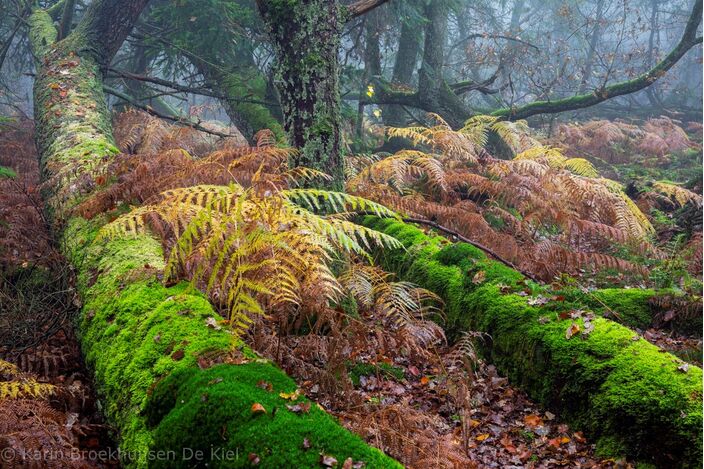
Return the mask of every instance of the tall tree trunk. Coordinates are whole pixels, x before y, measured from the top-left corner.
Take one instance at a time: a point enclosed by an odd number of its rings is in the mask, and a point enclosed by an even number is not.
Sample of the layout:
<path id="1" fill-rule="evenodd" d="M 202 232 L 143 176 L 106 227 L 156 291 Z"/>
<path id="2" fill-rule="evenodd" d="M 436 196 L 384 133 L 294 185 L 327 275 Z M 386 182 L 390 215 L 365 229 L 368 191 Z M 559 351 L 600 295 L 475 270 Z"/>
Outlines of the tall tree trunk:
<path id="1" fill-rule="evenodd" d="M 419 98 L 423 108 L 436 110 L 434 112 L 446 118 L 447 122 L 454 127 L 460 127 L 469 114 L 467 108 L 459 97 L 452 91 L 444 78 L 443 72 L 444 60 L 444 52 L 447 40 L 447 32 L 449 9 L 449 4 L 447 0 L 434 0 L 427 4 L 425 11 L 427 21 L 422 62 L 418 77 Z"/>
<path id="2" fill-rule="evenodd" d="M 331 187 L 341 189 L 344 182 L 340 113 L 338 50 L 341 30 L 340 12 L 337 0 L 302 0 L 294 2 L 286 2 L 271 0 L 257 0 L 257 6 L 269 30 L 276 54 L 276 83 L 280 98 L 284 119 L 284 126 L 292 145 L 300 150 L 291 162 L 293 166 L 305 166 L 323 171 L 332 177 Z"/>
<path id="3" fill-rule="evenodd" d="M 382 72 L 381 65 L 380 37 L 381 31 L 381 19 L 377 11 L 370 14 L 365 19 L 364 69 L 360 84 L 360 96 L 365 93 L 372 77 L 380 76 Z M 361 100 L 358 105 L 358 110 L 356 126 L 356 135 L 360 142 L 363 138 L 364 104 Z"/>
<path id="4" fill-rule="evenodd" d="M 646 66 L 651 68 L 655 55 L 655 42 L 656 36 L 659 36 L 658 13 L 658 0 L 651 0 L 650 32 L 648 44 L 648 51 L 646 57 Z M 654 85 L 645 90 L 651 104 L 655 107 L 663 107 L 662 101 L 659 98 L 656 93 L 656 89 L 657 85 Z"/>
<path id="5" fill-rule="evenodd" d="M 409 18 L 403 19 L 398 45 L 398 51 L 395 59 L 392 77 L 392 83 L 400 85 L 410 85 L 412 82 L 413 74 L 415 70 L 421 46 L 422 34 L 422 29 Z M 399 105 L 389 105 L 382 108 L 382 114 L 385 124 L 391 126 L 404 126 L 408 120 L 407 112 Z M 415 2 L 410 2 L 409 7 L 414 7 Z"/>
<path id="6" fill-rule="evenodd" d="M 583 70 L 583 74 L 578 93 L 584 93 L 589 85 L 593 69 L 594 59 L 598 43 L 601 37 L 602 24 L 603 18 L 604 0 L 597 0 L 597 8 L 594 28 L 593 28 L 589 43 L 587 56 L 585 61 L 585 65 Z"/>

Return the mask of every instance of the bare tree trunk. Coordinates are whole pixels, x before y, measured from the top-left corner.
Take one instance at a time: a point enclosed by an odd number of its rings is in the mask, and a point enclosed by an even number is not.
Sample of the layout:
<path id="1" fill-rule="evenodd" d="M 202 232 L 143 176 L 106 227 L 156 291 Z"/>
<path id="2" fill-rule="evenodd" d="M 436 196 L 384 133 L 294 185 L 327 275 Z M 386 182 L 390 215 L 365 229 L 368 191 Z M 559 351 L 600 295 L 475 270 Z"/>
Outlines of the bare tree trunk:
<path id="1" fill-rule="evenodd" d="M 449 6 L 448 0 L 437 0 L 428 3 L 426 7 L 426 17 L 428 21 L 425 32 L 424 48 L 421 67 L 419 71 L 418 80 L 419 98 L 423 108 L 432 109 L 438 114 L 445 117 L 449 124 L 454 127 L 460 127 L 468 116 L 467 108 L 458 96 L 452 91 L 444 78 L 443 72 L 444 60 L 444 52 L 446 47 Z"/>
<path id="2" fill-rule="evenodd" d="M 364 69 L 360 84 L 360 95 L 365 93 L 366 89 L 370 82 L 370 78 L 381 75 L 381 56 L 380 47 L 381 19 L 377 11 L 368 15 L 365 20 Z M 364 108 L 364 104 L 361 100 L 358 105 L 358 109 L 356 127 L 355 131 L 357 138 L 361 141 L 363 134 Z"/>
<path id="3" fill-rule="evenodd" d="M 596 49 L 601 36 L 601 24 L 603 20 L 603 16 L 604 0 L 597 0 L 597 8 L 594 28 L 593 28 L 589 43 L 589 47 L 586 59 L 582 78 L 578 92 L 583 93 L 587 89 L 592 73 Z"/>

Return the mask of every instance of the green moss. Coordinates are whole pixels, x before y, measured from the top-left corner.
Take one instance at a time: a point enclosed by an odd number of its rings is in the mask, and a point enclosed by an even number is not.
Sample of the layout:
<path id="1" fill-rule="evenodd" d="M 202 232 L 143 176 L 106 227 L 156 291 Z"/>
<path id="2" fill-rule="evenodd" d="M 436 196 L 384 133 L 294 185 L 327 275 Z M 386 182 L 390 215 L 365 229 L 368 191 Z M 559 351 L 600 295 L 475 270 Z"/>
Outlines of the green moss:
<path id="1" fill-rule="evenodd" d="M 604 313 L 613 311 L 615 314 L 613 319 L 618 321 L 625 325 L 635 328 L 645 329 L 651 326 L 653 318 L 649 302 L 653 297 L 657 295 L 657 292 L 651 289 L 622 289 L 614 288 L 612 289 L 603 289 L 592 292 L 590 295 L 585 295 L 579 292 L 578 297 L 585 305 L 597 312 Z"/>
<path id="2" fill-rule="evenodd" d="M 210 467 L 237 467 L 249 465 L 248 453 L 259 454 L 263 467 L 306 467 L 318 460 L 320 451 L 338 456 L 342 462 L 348 457 L 368 462 L 368 467 L 400 467 L 397 463 L 344 429 L 326 414 L 315 407 L 304 416 L 291 413 L 277 393 L 269 393 L 256 386 L 260 380 L 271 382 L 279 390 L 293 391 L 295 384 L 271 364 L 262 364 L 250 350 L 225 330 L 208 327 L 206 320 L 217 315 L 205 296 L 185 282 L 166 288 L 160 279 L 164 264 L 160 242 L 145 235 L 97 242 L 94 238 L 103 221 L 98 218 L 91 221 L 72 219 L 64 232 L 64 252 L 79 268 L 78 287 L 85 302 L 79 322 L 80 338 L 88 365 L 94 370 L 97 389 L 104 402 L 104 413 L 120 433 L 120 446 L 127 465 L 135 467 L 191 467 L 194 461 L 188 451 L 200 449 L 209 455 L 211 447 L 236 452 L 240 459 L 218 460 L 215 455 Z M 250 408 L 255 399 L 272 412 L 278 407 L 275 417 L 252 419 Z M 229 359 L 240 361 L 243 365 L 210 365 Z M 308 437 L 313 448 L 305 451 L 301 442 Z M 204 395 L 212 396 L 212 400 L 203 400 Z"/>
<path id="3" fill-rule="evenodd" d="M 530 290 L 532 294 L 548 292 L 545 288 L 525 281 L 519 273 L 487 258 L 474 247 L 460 243 L 451 245 L 416 228 L 397 221 L 366 218 L 363 223 L 398 238 L 408 249 L 381 253 L 377 258 L 383 266 L 437 293 L 445 300 L 448 319 L 447 330 L 450 338 L 467 329 L 485 332 L 488 337 L 483 352 L 511 381 L 524 389 L 531 397 L 554 411 L 563 420 L 584 431 L 596 442 L 602 454 L 612 456 L 625 455 L 635 460 L 670 467 L 701 467 L 702 369 L 693 366 L 683 367 L 682 361 L 641 339 L 631 330 L 611 320 L 597 317 L 592 320 L 593 330 L 584 336 L 580 333 L 586 328 L 583 319 L 574 320 L 581 331 L 569 338 L 565 335 L 573 320 L 560 319 L 561 308 L 605 310 L 604 303 L 618 312 L 624 322 L 643 324 L 653 320 L 647 302 L 656 292 L 644 290 L 601 290 L 588 295 L 574 288 L 565 291 L 565 301 L 531 306 L 525 297 L 511 292 Z"/>
<path id="4" fill-rule="evenodd" d="M 210 467 L 250 467 L 249 454 L 256 454 L 260 459 L 259 466 L 268 468 L 291 467 L 318 467 L 321 453 L 333 456 L 341 463 L 349 457 L 356 461 L 364 461 L 367 467 L 381 468 L 402 467 L 377 450 L 369 447 L 358 437 L 346 431 L 322 410 L 313 404 L 308 412 L 295 412 L 286 407 L 308 402 L 302 398 L 292 401 L 282 398 L 278 393 L 291 393 L 297 388 L 294 382 L 269 364 L 252 363 L 239 366 L 218 365 L 207 370 L 190 369 L 182 373 L 174 374 L 159 383 L 152 394 L 146 412 L 154 429 L 155 447 L 181 455 L 185 448 L 204 454 L 204 460 L 198 464 Z M 155 461 L 150 467 L 193 467 L 193 461 Z M 252 413 L 252 404 L 260 404 L 266 413 Z M 304 439 L 309 442 L 310 448 L 305 448 Z"/>

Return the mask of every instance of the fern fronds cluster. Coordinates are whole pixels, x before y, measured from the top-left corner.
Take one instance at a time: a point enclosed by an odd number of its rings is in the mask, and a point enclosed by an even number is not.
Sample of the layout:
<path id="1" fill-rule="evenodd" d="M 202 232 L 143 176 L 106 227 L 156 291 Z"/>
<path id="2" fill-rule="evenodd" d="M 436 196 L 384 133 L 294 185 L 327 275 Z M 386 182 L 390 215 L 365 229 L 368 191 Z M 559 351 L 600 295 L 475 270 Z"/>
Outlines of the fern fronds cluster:
<path id="1" fill-rule="evenodd" d="M 339 281 L 344 289 L 352 294 L 363 307 L 375 309 L 395 323 L 398 327 L 406 327 L 418 322 L 441 316 L 443 301 L 435 294 L 409 282 L 399 281 L 390 281 L 391 275 L 377 267 L 361 264 L 351 264 L 346 272 L 339 277 Z"/>
<path id="2" fill-rule="evenodd" d="M 372 164 L 368 165 L 347 181 L 348 187 L 358 191 L 364 185 L 373 185 L 386 184 L 399 193 L 403 193 L 410 181 L 414 180 L 420 182 L 430 190 L 446 191 L 445 171 L 442 164 L 435 156 L 416 150 L 402 150 L 389 157 L 381 159 Z"/>
<path id="3" fill-rule="evenodd" d="M 490 116 L 476 116 L 468 121 L 463 129 L 454 131 L 442 121 L 430 128 L 391 129 L 390 135 L 408 137 L 421 148 L 414 150 L 403 150 L 391 156 L 372 159 L 349 180 L 348 190 L 386 204 L 406 214 L 436 221 L 488 247 L 496 253 L 546 280 L 561 272 L 575 273 L 585 267 L 596 270 L 607 268 L 638 272 L 643 271 L 630 262 L 614 257 L 611 252 L 614 242 L 623 245 L 636 254 L 661 257 L 650 241 L 655 231 L 647 217 L 626 193 L 620 183 L 601 177 L 593 164 L 585 158 L 566 156 L 560 148 L 540 144 L 530 136 L 525 123 L 509 124 Z M 496 132 L 514 148 L 520 150 L 513 160 L 499 160 L 491 157 L 481 147 L 487 143 L 489 132 Z M 463 147 L 444 144 L 460 140 L 470 142 Z M 423 149 L 430 149 L 436 153 L 426 153 Z"/>
<path id="4" fill-rule="evenodd" d="M 469 135 L 454 131 L 446 121 L 440 116 L 433 113 L 428 113 L 428 119 L 436 125 L 428 127 L 420 126 L 401 128 L 387 128 L 386 132 L 389 137 L 395 137 L 404 138 L 410 140 L 415 147 L 422 146 L 428 147 L 438 152 L 472 160 L 476 159 L 475 152 L 477 148 L 477 142 Z"/>
<path id="5" fill-rule="evenodd" d="M 564 148 L 567 154 L 577 156 L 582 155 L 603 160 L 612 163 L 636 162 L 640 159 L 652 157 L 663 158 L 672 153 L 685 150 L 691 147 L 692 143 L 684 130 L 674 121 L 666 117 L 648 119 L 642 126 L 620 121 L 596 120 L 578 124 L 562 124 L 558 125 L 553 139 L 554 143 Z"/>
<path id="6" fill-rule="evenodd" d="M 501 120 L 497 117 L 485 115 L 477 115 L 467 120 L 459 133 L 466 136 L 477 146 L 482 148 L 487 145 L 490 132 L 494 132 L 515 152 L 519 152 L 526 148 L 534 146 L 538 143 L 530 136 L 527 122 L 523 120 L 513 122 L 509 121 Z"/>
<path id="7" fill-rule="evenodd" d="M 202 287 L 227 309 L 226 316 L 236 333 L 244 332 L 254 316 L 264 314 L 266 307 L 276 308 L 286 304 L 299 305 L 305 302 L 317 303 L 336 300 L 340 294 L 340 286 L 330 269 L 330 261 L 341 254 L 365 255 L 370 246 L 402 247 L 394 238 L 351 222 L 344 215 L 358 211 L 373 213 L 382 217 L 394 217 L 394 213 L 379 204 L 349 194 L 312 189 L 288 189 L 264 195 L 253 188 L 246 189 L 234 182 L 226 186 L 202 185 L 164 191 L 159 202 L 139 207 L 104 227 L 98 236 L 106 238 L 149 233 L 159 234 L 170 248 L 165 277 L 176 278 L 184 274 Z M 315 298 L 301 298 L 300 291 L 316 291 Z"/>
<path id="8" fill-rule="evenodd" d="M 577 175 L 593 178 L 596 178 L 600 175 L 591 162 L 583 158 L 568 158 L 564 156 L 561 150 L 547 146 L 538 145 L 518 154 L 514 159 L 515 161 L 526 160 L 535 161 L 543 164 L 555 169 L 566 169 Z"/>

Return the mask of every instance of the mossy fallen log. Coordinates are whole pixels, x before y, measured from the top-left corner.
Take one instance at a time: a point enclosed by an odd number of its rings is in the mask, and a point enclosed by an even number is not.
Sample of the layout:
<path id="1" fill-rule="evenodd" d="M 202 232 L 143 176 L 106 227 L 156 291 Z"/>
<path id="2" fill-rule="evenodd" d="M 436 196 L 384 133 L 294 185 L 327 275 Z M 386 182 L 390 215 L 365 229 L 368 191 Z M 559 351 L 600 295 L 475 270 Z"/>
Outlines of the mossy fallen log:
<path id="1" fill-rule="evenodd" d="M 248 467 L 258 460 L 258 467 L 318 467 L 322 455 L 336 458 L 341 464 L 349 458 L 375 468 L 401 467 L 398 463 L 345 429 L 323 411 L 298 396 L 295 402 L 278 395 L 295 391 L 295 383 L 280 370 L 257 357 L 216 322 L 218 316 L 204 295 L 185 283 L 169 286 L 163 284 L 164 257 L 160 242 L 145 236 L 96 241 L 96 232 L 108 220 L 103 215 L 88 221 L 77 215 L 74 208 L 100 186 L 104 168 L 117 153 L 103 91 L 102 74 L 148 1 L 144 0 L 123 0 L 118 8 L 109 0 L 92 0 L 74 31 L 60 42 L 52 18 L 46 11 L 35 9 L 29 20 L 31 46 L 37 61 L 34 87 L 36 140 L 41 159 L 44 192 L 49 218 L 62 238 L 62 249 L 78 273 L 77 288 L 83 303 L 78 330 L 86 362 L 95 374 L 96 388 L 109 423 L 117 430 L 118 455 L 128 467 Z M 295 411 L 286 405 L 306 404 L 305 410 Z"/>
<path id="2" fill-rule="evenodd" d="M 251 467 L 251 459 L 259 458 L 259 467 L 317 467 L 322 455 L 332 456 L 342 464 L 347 458 L 366 463 L 365 467 L 383 468 L 402 466 L 345 429 L 321 409 L 300 397 L 294 401 L 279 393 L 294 393 L 297 385 L 279 369 L 254 354 L 243 343 L 233 348 L 233 336 L 210 320 L 218 317 L 206 297 L 185 282 L 167 287 L 159 280 L 165 263 L 159 241 L 143 236 L 101 242 L 93 241 L 99 224 L 75 218 L 64 232 L 64 244 L 74 265 L 78 265 L 78 288 L 84 303 L 78 327 L 87 364 L 95 371 L 96 387 L 103 401 L 106 415 L 119 432 L 120 455 L 129 467 Z M 286 405 L 305 404 L 303 411 L 290 410 Z"/>
<path id="3" fill-rule="evenodd" d="M 702 369 L 685 364 L 679 359 L 642 339 L 628 327 L 598 316 L 591 320 L 593 331 L 583 335 L 585 328 L 584 318 L 571 318 L 561 313 L 564 306 L 588 306 L 585 296 L 574 293 L 567 305 L 556 307 L 554 302 L 545 303 L 530 301 L 546 290 L 539 285 L 526 281 L 520 273 L 489 259 L 479 249 L 464 243 L 448 243 L 444 238 L 428 236 L 416 227 L 397 221 L 366 217 L 364 224 L 395 237 L 408 249 L 379 252 L 379 262 L 386 268 L 396 272 L 405 280 L 414 282 L 439 294 L 446 302 L 447 328 L 450 335 L 469 329 L 486 333 L 484 353 L 510 381 L 524 389 L 531 397 L 557 413 L 560 419 L 583 431 L 597 443 L 597 453 L 606 456 L 626 456 L 638 461 L 664 467 L 702 467 Z M 568 329 L 574 324 L 580 329 L 568 338 Z M 633 320 L 638 321 L 639 314 L 633 313 Z"/>

